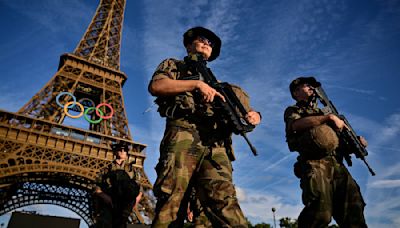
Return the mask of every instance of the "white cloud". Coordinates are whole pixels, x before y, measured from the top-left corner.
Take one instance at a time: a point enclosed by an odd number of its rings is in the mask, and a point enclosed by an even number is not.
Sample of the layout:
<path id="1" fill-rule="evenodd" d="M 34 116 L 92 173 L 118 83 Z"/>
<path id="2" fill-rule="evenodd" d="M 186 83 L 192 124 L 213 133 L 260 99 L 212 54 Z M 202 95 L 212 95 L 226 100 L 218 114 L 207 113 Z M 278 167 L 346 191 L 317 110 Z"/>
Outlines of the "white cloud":
<path id="1" fill-rule="evenodd" d="M 263 171 L 266 172 L 272 169 L 280 164 L 287 159 L 293 155 L 289 154 L 285 156 L 272 164 L 267 166 Z"/>
<path id="2" fill-rule="evenodd" d="M 362 95 L 373 95 L 377 92 L 373 90 L 368 90 L 360 89 L 352 87 L 345 87 L 337 85 L 329 85 L 331 86 L 327 86 L 331 88 L 344 90 L 352 92 L 359 93 Z"/>
<path id="3" fill-rule="evenodd" d="M 372 188 L 393 188 L 400 187 L 400 180 L 377 180 L 375 181 L 371 181 L 368 186 Z"/>
<path id="4" fill-rule="evenodd" d="M 239 202 L 242 209 L 246 217 L 247 217 L 254 223 L 259 223 L 263 222 L 273 224 L 273 217 L 272 208 L 274 207 L 276 210 L 276 219 L 278 222 L 280 218 L 286 217 L 297 218 L 298 215 L 303 207 L 303 204 L 297 204 L 289 203 L 279 195 L 268 193 L 267 191 L 261 192 L 256 191 L 249 189 L 245 189 L 236 187 L 238 195 Z"/>
<path id="5" fill-rule="evenodd" d="M 386 126 L 382 127 L 378 133 L 377 131 L 376 138 L 376 144 L 381 144 L 381 145 L 394 140 L 395 139 L 397 139 L 400 133 L 400 114 L 393 114 L 384 122 L 386 122 Z"/>
<path id="6" fill-rule="evenodd" d="M 236 186 L 236 191 L 237 197 L 239 201 L 239 202 L 243 202 L 246 201 L 247 196 L 245 192 L 242 188 Z"/>
<path id="7" fill-rule="evenodd" d="M 368 179 L 367 187 L 365 197 L 367 203 L 366 212 L 366 216 L 369 221 L 371 221 L 370 226 L 373 227 L 400 227 L 400 222 L 398 218 L 398 209 L 400 206 L 400 195 L 397 193 L 400 186 L 400 167 L 398 150 L 392 148 L 398 148 L 398 139 L 400 132 L 400 127 L 398 123 L 400 116 L 398 113 L 394 113 L 385 119 L 384 124 L 381 124 L 372 131 L 370 143 L 373 153 L 369 156 L 374 169 L 376 170 L 377 176 Z"/>

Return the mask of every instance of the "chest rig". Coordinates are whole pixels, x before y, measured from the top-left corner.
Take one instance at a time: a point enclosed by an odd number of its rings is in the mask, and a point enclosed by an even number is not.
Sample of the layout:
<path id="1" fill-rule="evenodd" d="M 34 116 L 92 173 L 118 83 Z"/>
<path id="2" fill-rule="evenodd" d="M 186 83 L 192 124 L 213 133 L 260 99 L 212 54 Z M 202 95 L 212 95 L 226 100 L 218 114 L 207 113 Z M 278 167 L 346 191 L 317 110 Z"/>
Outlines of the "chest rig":
<path id="1" fill-rule="evenodd" d="M 158 106 L 158 111 L 161 117 L 165 117 L 172 120 L 183 118 L 191 119 L 195 122 L 201 121 L 202 117 L 209 117 L 214 114 L 212 106 L 208 104 L 203 104 L 201 101 L 201 97 L 199 93 L 195 91 L 191 92 L 184 92 L 180 94 L 173 96 L 162 96 L 157 98 L 155 102 Z M 175 61 L 176 69 L 172 70 L 171 73 L 176 75 L 176 80 L 202 80 L 202 76 L 198 73 L 194 67 L 184 61 L 177 60 Z"/>

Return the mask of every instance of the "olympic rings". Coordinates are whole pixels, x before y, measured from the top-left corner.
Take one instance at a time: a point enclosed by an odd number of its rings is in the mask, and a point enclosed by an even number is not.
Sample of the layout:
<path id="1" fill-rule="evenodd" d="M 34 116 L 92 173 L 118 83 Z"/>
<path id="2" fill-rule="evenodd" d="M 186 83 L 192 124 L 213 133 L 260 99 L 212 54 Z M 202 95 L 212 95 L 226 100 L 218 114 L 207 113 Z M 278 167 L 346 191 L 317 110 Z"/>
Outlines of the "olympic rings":
<path id="1" fill-rule="evenodd" d="M 85 110 L 84 114 L 84 118 L 90 123 L 96 124 L 101 122 L 104 119 L 101 116 L 105 115 L 104 114 L 101 110 L 94 107 L 89 107 L 89 108 Z M 87 118 L 87 113 L 91 110 L 93 110 L 94 109 L 96 110 L 96 114 L 97 114 L 97 110 L 101 115 L 97 115 L 101 117 L 97 120 L 90 120 L 88 116 Z"/>
<path id="2" fill-rule="evenodd" d="M 96 106 L 96 114 L 100 117 L 104 119 L 109 119 L 113 116 L 114 112 L 114 111 L 111 105 L 106 103 L 102 103 Z M 107 116 L 103 116 L 103 112 L 102 114 L 100 108 L 101 106 L 105 106 L 107 107 L 111 110 L 111 114 L 110 114 Z"/>
<path id="3" fill-rule="evenodd" d="M 60 92 L 56 97 L 56 103 L 62 108 L 64 108 L 64 105 L 61 104 L 59 100 L 62 95 L 68 95 L 72 97 L 73 101 L 73 105 L 70 107 L 67 108 L 73 108 L 75 106 L 76 102 L 76 98 L 72 93 L 68 92 Z"/>
<path id="4" fill-rule="evenodd" d="M 67 102 L 64 106 L 64 109 L 63 109 L 66 115 L 70 117 L 76 119 L 74 118 L 78 118 L 82 116 L 84 112 L 83 113 L 84 108 L 83 105 L 77 102 L 74 104 L 78 105 L 78 106 L 82 112 L 75 116 L 74 116 L 70 114 L 69 113 L 68 111 L 69 105 L 74 103 L 72 100 L 71 102 Z"/>
<path id="5" fill-rule="evenodd" d="M 83 115 L 86 121 L 93 124 L 97 124 L 101 122 L 103 120 L 112 118 L 113 114 L 114 114 L 114 110 L 110 104 L 104 103 L 98 104 L 95 108 L 95 102 L 92 100 L 88 98 L 84 98 L 80 99 L 77 103 L 75 96 L 72 93 L 68 92 L 60 92 L 56 97 L 56 103 L 62 108 L 64 112 L 68 117 L 76 119 L 82 116 Z M 64 105 L 63 106 L 60 102 L 60 97 L 63 95 L 69 95 L 74 100 L 68 102 Z M 99 108 L 103 106 L 105 106 L 110 109 L 110 114 L 106 116 L 103 115 L 106 113 Z M 99 119 L 95 120 L 91 120 L 89 115 L 93 113 L 94 113 L 94 110 Z M 74 107 L 73 111 L 81 112 L 77 115 L 71 115 L 68 111 Z M 76 104 L 80 110 L 81 111 L 77 111 L 77 108 L 74 108 L 75 106 Z"/>

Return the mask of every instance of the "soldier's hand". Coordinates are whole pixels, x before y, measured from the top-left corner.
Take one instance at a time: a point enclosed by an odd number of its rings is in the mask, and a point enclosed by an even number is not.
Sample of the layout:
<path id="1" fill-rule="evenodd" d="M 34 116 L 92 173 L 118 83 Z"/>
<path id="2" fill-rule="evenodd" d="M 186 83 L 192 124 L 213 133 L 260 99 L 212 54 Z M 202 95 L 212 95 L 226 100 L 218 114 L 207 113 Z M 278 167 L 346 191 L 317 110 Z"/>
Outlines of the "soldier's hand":
<path id="1" fill-rule="evenodd" d="M 203 97 L 203 100 L 208 103 L 209 102 L 213 102 L 215 96 L 216 96 L 220 97 L 225 103 L 225 99 L 224 96 L 204 82 L 200 80 L 197 87 L 201 93 Z"/>
<path id="2" fill-rule="evenodd" d="M 362 145 L 366 148 L 368 145 L 368 143 L 366 139 L 362 136 L 357 136 L 357 137 L 360 141 Z"/>
<path id="3" fill-rule="evenodd" d="M 193 211 L 190 211 L 188 208 L 187 215 L 187 219 L 189 222 L 193 222 L 193 218 L 194 214 L 193 216 Z"/>
<path id="4" fill-rule="evenodd" d="M 343 120 L 338 117 L 337 116 L 333 114 L 329 114 L 329 116 L 331 120 L 334 124 L 336 128 L 340 131 L 341 131 L 345 128 L 346 130 L 348 127 Z"/>
<path id="5" fill-rule="evenodd" d="M 246 118 L 249 123 L 253 125 L 258 125 L 260 123 L 261 119 L 260 115 L 259 113 L 254 111 L 251 111 L 247 113 Z"/>

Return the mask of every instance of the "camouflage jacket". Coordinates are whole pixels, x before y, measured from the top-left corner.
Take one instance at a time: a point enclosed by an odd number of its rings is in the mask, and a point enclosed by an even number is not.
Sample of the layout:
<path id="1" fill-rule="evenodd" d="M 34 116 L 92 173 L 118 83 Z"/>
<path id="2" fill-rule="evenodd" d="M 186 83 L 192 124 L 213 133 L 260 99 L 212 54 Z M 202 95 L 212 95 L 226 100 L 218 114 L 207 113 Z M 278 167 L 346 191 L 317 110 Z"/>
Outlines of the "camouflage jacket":
<path id="1" fill-rule="evenodd" d="M 339 140 L 337 135 L 335 131 L 327 124 L 322 124 L 299 132 L 293 131 L 292 126 L 293 122 L 298 119 L 310 116 L 319 116 L 324 115 L 324 112 L 318 108 L 316 103 L 312 103 L 309 105 L 303 102 L 299 102 L 294 105 L 288 107 L 285 111 L 284 118 L 286 126 L 286 138 L 290 151 L 295 151 L 299 152 L 301 156 L 307 159 L 319 159 L 329 154 L 333 154 L 339 145 Z"/>

